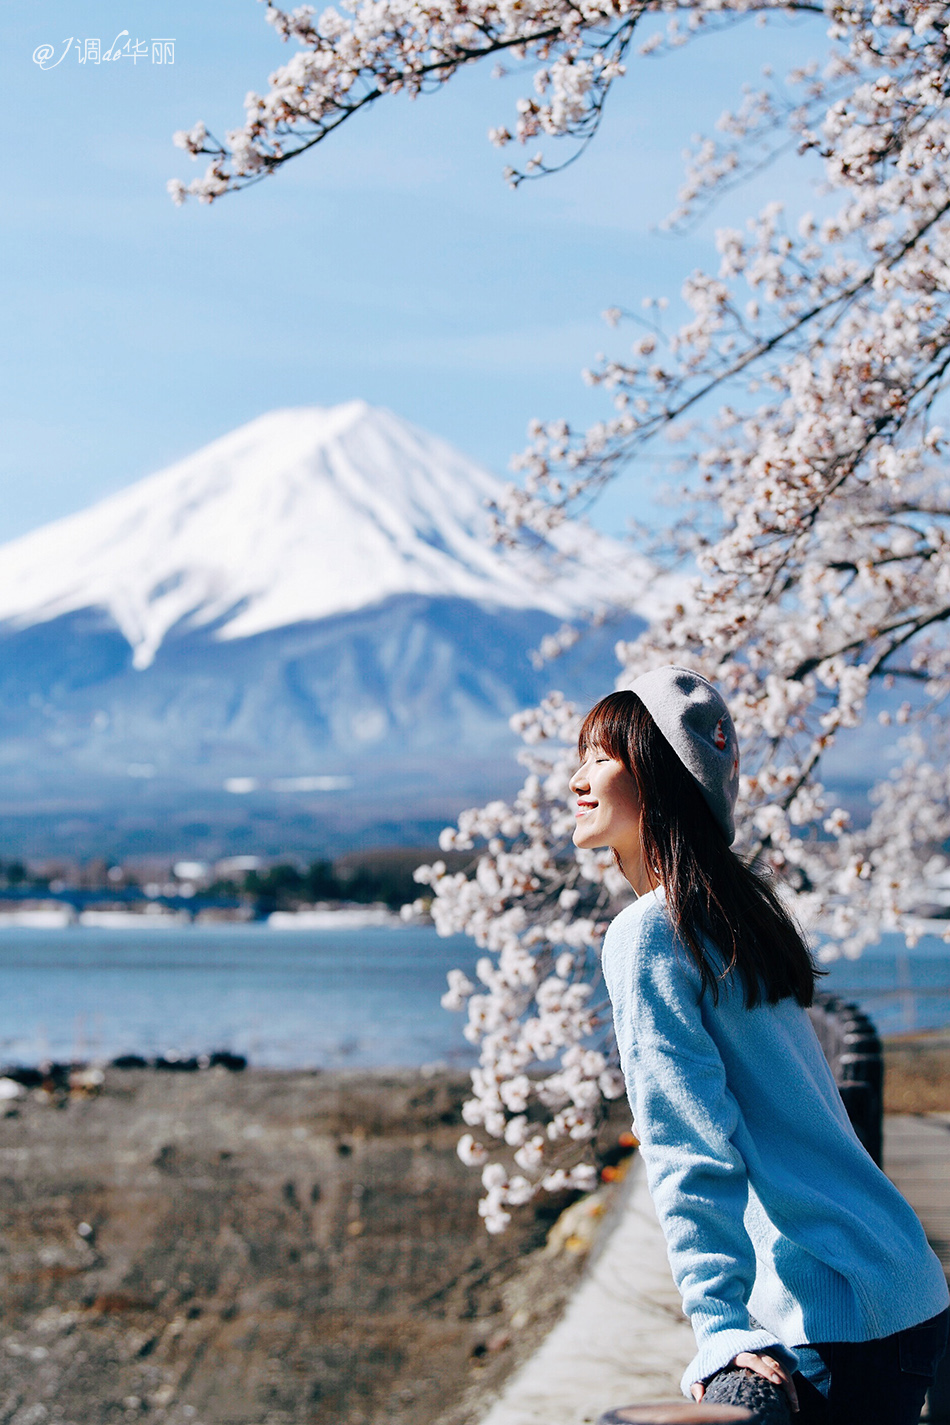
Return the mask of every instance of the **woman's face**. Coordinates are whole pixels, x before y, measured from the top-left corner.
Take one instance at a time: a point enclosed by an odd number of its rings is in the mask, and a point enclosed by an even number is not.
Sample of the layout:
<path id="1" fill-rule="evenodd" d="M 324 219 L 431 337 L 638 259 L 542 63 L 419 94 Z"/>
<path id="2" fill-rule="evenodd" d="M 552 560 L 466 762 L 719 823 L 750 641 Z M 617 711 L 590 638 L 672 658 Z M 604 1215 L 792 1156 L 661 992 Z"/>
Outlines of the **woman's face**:
<path id="1" fill-rule="evenodd" d="M 635 779 L 622 763 L 609 755 L 604 749 L 594 745 L 587 749 L 580 767 L 571 779 L 570 787 L 576 798 L 576 824 L 572 839 L 577 847 L 587 849 L 610 848 L 618 854 L 624 867 L 633 868 L 640 861 L 640 827 L 641 807 Z"/>

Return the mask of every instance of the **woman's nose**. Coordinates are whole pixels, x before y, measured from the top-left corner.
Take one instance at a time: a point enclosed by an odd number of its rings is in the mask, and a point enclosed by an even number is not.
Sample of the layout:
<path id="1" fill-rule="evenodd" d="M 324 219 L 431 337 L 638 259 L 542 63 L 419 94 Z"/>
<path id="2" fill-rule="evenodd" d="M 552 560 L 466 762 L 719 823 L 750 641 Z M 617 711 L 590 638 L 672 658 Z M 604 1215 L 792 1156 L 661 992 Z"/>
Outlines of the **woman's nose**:
<path id="1" fill-rule="evenodd" d="M 589 785 L 587 780 L 583 773 L 584 770 L 582 766 L 573 775 L 569 783 L 569 789 L 576 794 L 583 790 L 589 790 Z"/>

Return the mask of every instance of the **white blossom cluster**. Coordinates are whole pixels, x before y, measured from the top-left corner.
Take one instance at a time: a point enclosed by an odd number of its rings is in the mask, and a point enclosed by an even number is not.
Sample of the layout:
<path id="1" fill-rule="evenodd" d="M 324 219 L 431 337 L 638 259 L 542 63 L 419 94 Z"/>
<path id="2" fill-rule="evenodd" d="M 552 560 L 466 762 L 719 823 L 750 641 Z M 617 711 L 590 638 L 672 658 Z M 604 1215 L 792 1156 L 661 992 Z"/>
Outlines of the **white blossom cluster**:
<path id="1" fill-rule="evenodd" d="M 441 837 L 443 851 L 469 850 L 484 842 L 472 875 L 448 872 L 444 861 L 417 869 L 416 881 L 429 888 L 431 900 L 419 900 L 411 910 L 430 909 L 440 934 L 467 933 L 484 952 L 476 967 L 477 985 L 460 971 L 451 971 L 443 1007 L 466 1011 L 465 1037 L 479 1048 L 479 1062 L 472 1074 L 473 1095 L 462 1108 L 469 1129 L 458 1146 L 462 1161 L 483 1168 L 484 1197 L 480 1208 L 489 1232 L 502 1231 L 510 1218 L 509 1207 L 528 1201 L 537 1190 L 592 1189 L 598 1181 L 594 1164 L 577 1160 L 602 1123 L 605 1101 L 621 1096 L 625 1089 L 611 1041 L 609 1008 L 600 987 L 596 951 L 606 926 L 603 917 L 610 900 L 627 887 L 609 859 L 588 853 L 576 856 L 565 848 L 573 819 L 569 807 L 564 739 L 576 738 L 577 711 L 556 693 L 538 708 L 514 719 L 529 746 L 523 754 L 529 776 L 512 804 L 499 802 L 465 813 Z M 484 1137 L 507 1144 L 511 1166 L 490 1159 Z"/>

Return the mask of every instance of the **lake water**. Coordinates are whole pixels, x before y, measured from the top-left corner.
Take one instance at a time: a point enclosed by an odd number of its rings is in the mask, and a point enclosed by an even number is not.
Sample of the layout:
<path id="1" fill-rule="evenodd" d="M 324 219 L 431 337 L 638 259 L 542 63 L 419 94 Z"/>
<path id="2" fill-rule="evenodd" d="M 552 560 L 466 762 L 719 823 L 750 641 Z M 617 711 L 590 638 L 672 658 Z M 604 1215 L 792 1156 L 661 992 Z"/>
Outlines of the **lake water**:
<path id="1" fill-rule="evenodd" d="M 471 975 L 477 953 L 467 938 L 439 939 L 431 927 L 383 927 L 286 931 L 254 925 L 149 930 L 74 928 L 63 930 L 4 928 L 0 933 L 0 1063 L 34 1064 L 48 1058 L 56 1060 L 110 1058 L 122 1053 L 191 1055 L 225 1048 L 246 1055 L 253 1064 L 277 1067 L 381 1067 L 442 1062 L 464 1066 L 472 1061 L 472 1051 L 462 1036 L 463 1016 L 441 1010 L 446 970 L 458 966 Z M 899 942 L 892 936 L 857 961 L 833 963 L 822 987 L 860 1001 L 884 1034 L 950 1026 L 950 948 L 929 937 L 912 952 L 899 953 Z"/>
<path id="2" fill-rule="evenodd" d="M 907 950 L 901 937 L 890 934 L 883 936 L 879 944 L 868 948 L 859 959 L 851 961 L 842 959 L 822 967 L 830 971 L 821 983 L 821 988 L 857 1002 L 870 1016 L 881 1034 L 896 1034 L 950 1027 L 950 947 L 937 936 L 924 936 L 912 952 Z"/>
<path id="3" fill-rule="evenodd" d="M 247 1055 L 253 1064 L 277 1067 L 366 1067 L 471 1062 L 471 1049 L 461 1035 L 462 1016 L 446 1013 L 439 1004 L 447 970 L 457 965 L 471 973 L 477 955 L 467 938 L 439 939 L 431 927 L 376 927 L 355 929 L 284 931 L 252 925 L 144 930 L 74 928 L 50 931 L 19 928 L 0 931 L 0 1062 L 34 1064 L 48 1057 L 56 1060 L 110 1058 L 122 1053 L 193 1055 L 224 1048 Z"/>

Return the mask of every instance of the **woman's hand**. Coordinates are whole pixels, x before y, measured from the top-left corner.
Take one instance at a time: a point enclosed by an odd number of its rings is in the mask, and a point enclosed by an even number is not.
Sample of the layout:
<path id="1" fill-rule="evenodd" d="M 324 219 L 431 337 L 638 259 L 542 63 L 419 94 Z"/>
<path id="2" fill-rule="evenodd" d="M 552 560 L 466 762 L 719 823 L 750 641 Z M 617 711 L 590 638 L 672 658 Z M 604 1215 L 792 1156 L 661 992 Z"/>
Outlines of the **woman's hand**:
<path id="1" fill-rule="evenodd" d="M 793 1381 L 782 1365 L 772 1356 L 742 1352 L 737 1355 L 730 1364 L 735 1367 L 748 1369 L 783 1389 L 788 1397 L 790 1407 L 793 1412 L 797 1412 L 799 1408 L 796 1390 Z M 696 1382 L 691 1387 L 691 1392 L 696 1402 L 700 1401 L 705 1393 L 704 1383 Z"/>

